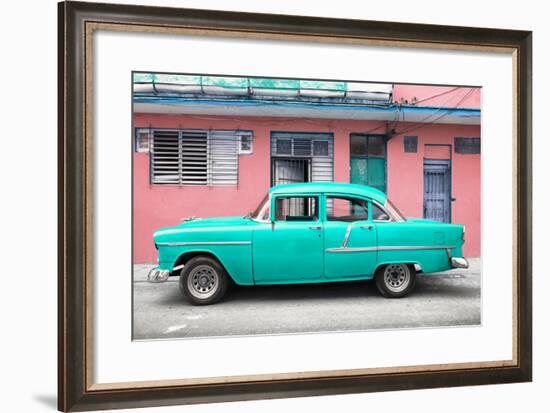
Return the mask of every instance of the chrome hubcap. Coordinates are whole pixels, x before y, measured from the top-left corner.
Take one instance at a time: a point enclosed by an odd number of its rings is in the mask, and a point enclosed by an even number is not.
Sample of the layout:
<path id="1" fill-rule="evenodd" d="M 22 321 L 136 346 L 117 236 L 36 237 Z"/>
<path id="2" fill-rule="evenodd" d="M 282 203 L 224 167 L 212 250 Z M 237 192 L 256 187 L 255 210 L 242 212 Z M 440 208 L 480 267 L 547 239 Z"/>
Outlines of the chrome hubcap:
<path id="1" fill-rule="evenodd" d="M 401 264 L 390 264 L 385 268 L 384 273 L 384 280 L 386 287 L 390 290 L 394 292 L 400 292 L 407 288 L 410 280 L 410 272 L 409 268 L 405 265 Z"/>
<path id="2" fill-rule="evenodd" d="M 217 289 L 219 282 L 219 278 L 217 272 L 211 267 L 207 265 L 200 265 L 191 270 L 187 282 L 190 293 L 194 296 L 202 299 L 207 298 L 213 295 Z"/>

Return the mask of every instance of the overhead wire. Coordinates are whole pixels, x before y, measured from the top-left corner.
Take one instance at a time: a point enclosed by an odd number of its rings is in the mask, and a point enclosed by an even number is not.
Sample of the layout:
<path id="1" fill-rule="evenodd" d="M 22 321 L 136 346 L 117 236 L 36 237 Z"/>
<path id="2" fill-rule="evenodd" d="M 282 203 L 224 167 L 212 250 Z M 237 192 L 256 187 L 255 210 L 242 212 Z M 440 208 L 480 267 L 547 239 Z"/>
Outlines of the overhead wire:
<path id="1" fill-rule="evenodd" d="M 331 130 L 335 129 L 344 132 L 354 132 L 363 134 L 367 134 L 375 132 L 385 127 L 390 131 L 394 130 L 400 122 L 404 121 L 405 114 L 400 103 L 395 103 L 385 108 L 393 106 L 398 108 L 392 121 L 382 121 L 377 125 L 365 131 L 357 131 L 357 128 L 346 128 L 334 125 L 335 119 L 330 119 L 316 120 L 300 118 L 289 118 L 285 117 L 278 120 L 272 119 L 257 119 L 259 118 L 246 119 L 231 117 L 211 115 L 201 116 L 189 114 L 184 115 L 193 119 L 215 121 L 231 121 L 246 124 L 262 124 L 266 126 L 277 126 L 283 124 L 287 124 L 290 122 L 297 122 L 304 121 L 311 124 L 318 125 Z M 469 88 L 465 95 L 452 107 L 440 107 L 432 113 L 419 121 L 414 122 L 415 124 L 405 128 L 400 131 L 396 131 L 393 135 L 398 135 L 416 130 L 430 125 L 447 115 L 449 111 L 458 108 L 477 88 Z M 421 102 L 450 93 L 461 88 L 459 86 L 439 94 L 434 95 L 416 102 L 417 103 Z M 427 121 L 431 118 L 441 111 L 445 112 L 428 122 Z M 454 96 L 443 103 L 446 104 L 454 98 Z M 357 119 L 350 119 L 356 121 L 362 121 Z M 391 127 L 388 122 L 392 122 Z"/>
<path id="2" fill-rule="evenodd" d="M 454 107 L 448 108 L 449 107 L 440 108 L 436 111 L 423 119 L 414 123 L 416 124 L 409 127 L 395 133 L 395 136 L 400 135 L 414 131 L 436 123 L 436 121 L 441 119 L 447 115 L 450 110 L 456 109 L 468 98 L 472 95 L 476 88 L 470 88 L 464 96 L 456 103 Z M 435 113 L 442 111 L 446 112 L 433 119 L 428 122 L 426 122 L 428 119 L 435 115 Z"/>

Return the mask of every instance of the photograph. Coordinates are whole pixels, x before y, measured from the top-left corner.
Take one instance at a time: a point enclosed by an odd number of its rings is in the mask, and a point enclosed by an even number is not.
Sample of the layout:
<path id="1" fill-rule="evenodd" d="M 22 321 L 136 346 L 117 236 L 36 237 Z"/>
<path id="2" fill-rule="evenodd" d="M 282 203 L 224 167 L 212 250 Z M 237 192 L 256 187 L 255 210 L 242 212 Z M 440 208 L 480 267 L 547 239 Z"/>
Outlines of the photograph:
<path id="1" fill-rule="evenodd" d="M 465 85 L 387 83 L 334 79 L 319 79 L 132 71 L 132 94 L 131 144 L 132 158 L 132 340 L 139 340 L 342 332 L 371 330 L 476 326 L 482 325 L 481 238 L 481 111 L 482 87 Z"/>

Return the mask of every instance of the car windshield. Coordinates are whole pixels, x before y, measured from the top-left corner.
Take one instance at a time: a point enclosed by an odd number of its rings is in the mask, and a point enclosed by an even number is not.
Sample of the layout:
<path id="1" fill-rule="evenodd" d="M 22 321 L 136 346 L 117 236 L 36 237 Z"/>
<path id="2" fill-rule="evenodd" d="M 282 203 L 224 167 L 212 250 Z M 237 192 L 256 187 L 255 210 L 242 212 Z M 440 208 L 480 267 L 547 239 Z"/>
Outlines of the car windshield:
<path id="1" fill-rule="evenodd" d="M 403 215 L 394 204 L 392 204 L 390 200 L 386 200 L 385 208 L 386 206 L 386 208 L 394 218 L 397 221 L 406 221 L 406 219 Z"/>
<path id="2" fill-rule="evenodd" d="M 264 198 L 261 201 L 255 210 L 249 214 L 250 218 L 257 220 L 264 221 L 269 219 L 269 194 L 266 194 Z"/>

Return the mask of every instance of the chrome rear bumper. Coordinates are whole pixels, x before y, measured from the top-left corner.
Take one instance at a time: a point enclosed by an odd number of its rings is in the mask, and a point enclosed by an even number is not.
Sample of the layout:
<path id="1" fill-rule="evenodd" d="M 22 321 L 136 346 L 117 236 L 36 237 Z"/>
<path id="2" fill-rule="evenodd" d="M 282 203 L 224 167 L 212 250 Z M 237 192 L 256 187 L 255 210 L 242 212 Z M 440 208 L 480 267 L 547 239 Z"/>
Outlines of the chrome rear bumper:
<path id="1" fill-rule="evenodd" d="M 170 271 L 166 270 L 162 270 L 157 268 L 153 268 L 148 274 L 147 279 L 148 282 L 155 283 L 159 283 L 167 281 L 170 275 Z"/>
<path id="2" fill-rule="evenodd" d="M 469 267 L 469 263 L 468 262 L 465 258 L 461 257 L 451 257 L 450 260 L 451 264 L 453 268 L 467 268 Z"/>

